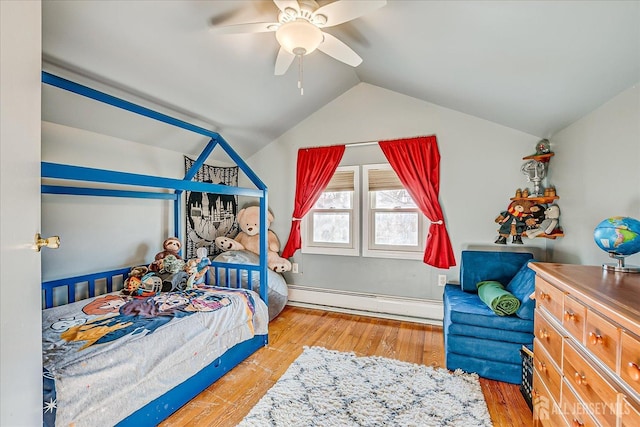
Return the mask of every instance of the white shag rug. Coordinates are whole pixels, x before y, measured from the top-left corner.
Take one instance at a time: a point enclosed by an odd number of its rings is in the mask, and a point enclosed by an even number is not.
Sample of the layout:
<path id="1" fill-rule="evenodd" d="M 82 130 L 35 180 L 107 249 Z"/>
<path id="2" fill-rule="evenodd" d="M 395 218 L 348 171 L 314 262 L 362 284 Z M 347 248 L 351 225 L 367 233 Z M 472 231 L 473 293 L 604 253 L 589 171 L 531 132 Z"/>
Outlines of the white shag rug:
<path id="1" fill-rule="evenodd" d="M 357 357 L 353 354 L 329 350 L 319 347 L 305 347 L 303 352 L 239 425 L 243 427 L 276 426 L 280 427 L 307 426 L 376 426 L 450 426 L 471 427 L 492 426 L 477 374 L 467 374 L 461 371 L 452 373 L 445 369 L 413 364 L 380 357 Z"/>

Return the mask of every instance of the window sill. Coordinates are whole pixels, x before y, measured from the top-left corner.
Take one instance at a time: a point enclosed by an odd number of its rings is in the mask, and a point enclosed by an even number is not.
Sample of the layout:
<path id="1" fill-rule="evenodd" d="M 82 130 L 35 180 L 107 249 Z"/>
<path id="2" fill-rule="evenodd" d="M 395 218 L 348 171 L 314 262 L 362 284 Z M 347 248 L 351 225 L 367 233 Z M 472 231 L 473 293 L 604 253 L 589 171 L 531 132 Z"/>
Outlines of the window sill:
<path id="1" fill-rule="evenodd" d="M 368 250 L 363 250 L 362 257 L 367 258 L 383 258 L 394 259 L 417 260 L 423 260 L 424 255 L 424 251 L 416 252 L 412 251 L 410 252 L 400 251 L 378 250 Z"/>
<path id="2" fill-rule="evenodd" d="M 316 247 L 303 247 L 300 251 L 304 254 L 330 255 L 345 256 L 352 256 L 356 257 L 359 256 L 359 248 L 338 248 Z"/>

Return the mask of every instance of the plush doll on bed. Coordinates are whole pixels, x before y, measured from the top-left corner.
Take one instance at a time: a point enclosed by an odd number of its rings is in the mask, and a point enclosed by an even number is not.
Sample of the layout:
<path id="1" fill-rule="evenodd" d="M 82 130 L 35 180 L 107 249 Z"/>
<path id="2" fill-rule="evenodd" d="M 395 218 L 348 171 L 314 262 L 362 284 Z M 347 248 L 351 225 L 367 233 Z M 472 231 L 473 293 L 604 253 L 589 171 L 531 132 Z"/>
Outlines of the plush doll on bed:
<path id="1" fill-rule="evenodd" d="M 149 270 L 156 272 L 162 271 L 163 267 L 163 259 L 169 255 L 173 255 L 177 260 L 182 260 L 182 258 L 179 254 L 181 247 L 181 243 L 179 239 L 175 237 L 171 237 L 166 239 L 163 243 L 163 250 L 155 255 L 154 261 L 149 266 Z"/>
<path id="2" fill-rule="evenodd" d="M 212 261 L 207 257 L 208 253 L 206 248 L 202 247 L 197 249 L 196 254 L 197 258 L 188 260 L 183 268 L 189 276 L 186 289 L 191 289 L 204 282 L 206 274 Z"/>
<path id="3" fill-rule="evenodd" d="M 134 295 L 141 286 L 141 278 L 148 273 L 149 269 L 145 266 L 134 266 L 128 274 L 128 278 L 124 281 L 122 293 L 129 295 Z"/>
<path id="4" fill-rule="evenodd" d="M 218 248 L 225 251 L 236 250 L 247 250 L 259 255 L 260 251 L 260 219 L 259 221 L 260 209 L 258 206 L 250 206 L 243 209 L 238 212 L 237 219 L 241 232 L 233 239 L 225 237 L 220 237 L 216 238 L 215 243 Z M 267 230 L 268 234 L 268 251 L 267 260 L 269 269 L 278 272 L 291 271 L 291 263 L 286 259 L 279 256 L 280 244 L 279 239 L 273 231 Z M 267 224 L 267 228 L 269 227 L 274 218 L 270 211 L 268 213 Z"/>

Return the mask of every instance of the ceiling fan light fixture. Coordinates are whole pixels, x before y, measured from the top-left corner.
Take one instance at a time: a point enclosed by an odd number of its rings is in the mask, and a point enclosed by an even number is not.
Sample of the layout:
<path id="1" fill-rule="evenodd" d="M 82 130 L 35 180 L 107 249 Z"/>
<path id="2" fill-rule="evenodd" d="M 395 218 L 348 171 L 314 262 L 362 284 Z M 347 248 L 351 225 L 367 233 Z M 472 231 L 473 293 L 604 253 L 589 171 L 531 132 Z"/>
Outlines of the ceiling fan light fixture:
<path id="1" fill-rule="evenodd" d="M 317 49 L 317 48 L 323 40 L 322 32 L 318 27 L 303 19 L 298 19 L 294 21 L 284 23 L 276 30 L 276 38 L 283 49 L 292 54 L 297 55 L 305 55 L 310 53 Z"/>

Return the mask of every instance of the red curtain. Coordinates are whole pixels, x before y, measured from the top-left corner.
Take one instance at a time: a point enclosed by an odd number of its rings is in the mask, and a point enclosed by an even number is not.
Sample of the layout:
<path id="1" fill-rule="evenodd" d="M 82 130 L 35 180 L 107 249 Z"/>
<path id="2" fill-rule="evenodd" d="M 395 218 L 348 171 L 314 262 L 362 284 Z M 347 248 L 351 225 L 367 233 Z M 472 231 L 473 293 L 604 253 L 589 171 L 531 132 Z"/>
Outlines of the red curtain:
<path id="1" fill-rule="evenodd" d="M 282 253 L 282 258 L 290 258 L 302 245 L 300 226 L 300 221 L 313 206 L 319 198 L 331 179 L 336 170 L 345 150 L 345 145 L 311 148 L 303 148 L 298 150 L 296 185 L 296 190 L 291 228 L 288 240 Z"/>
<path id="2" fill-rule="evenodd" d="M 439 192 L 439 169 L 440 157 L 435 136 L 422 137 L 385 141 L 380 141 L 379 144 L 390 164 L 422 213 L 431 221 L 423 261 L 427 264 L 439 268 L 448 268 L 456 265 L 452 247 L 444 221 L 441 207 L 438 200 Z"/>

